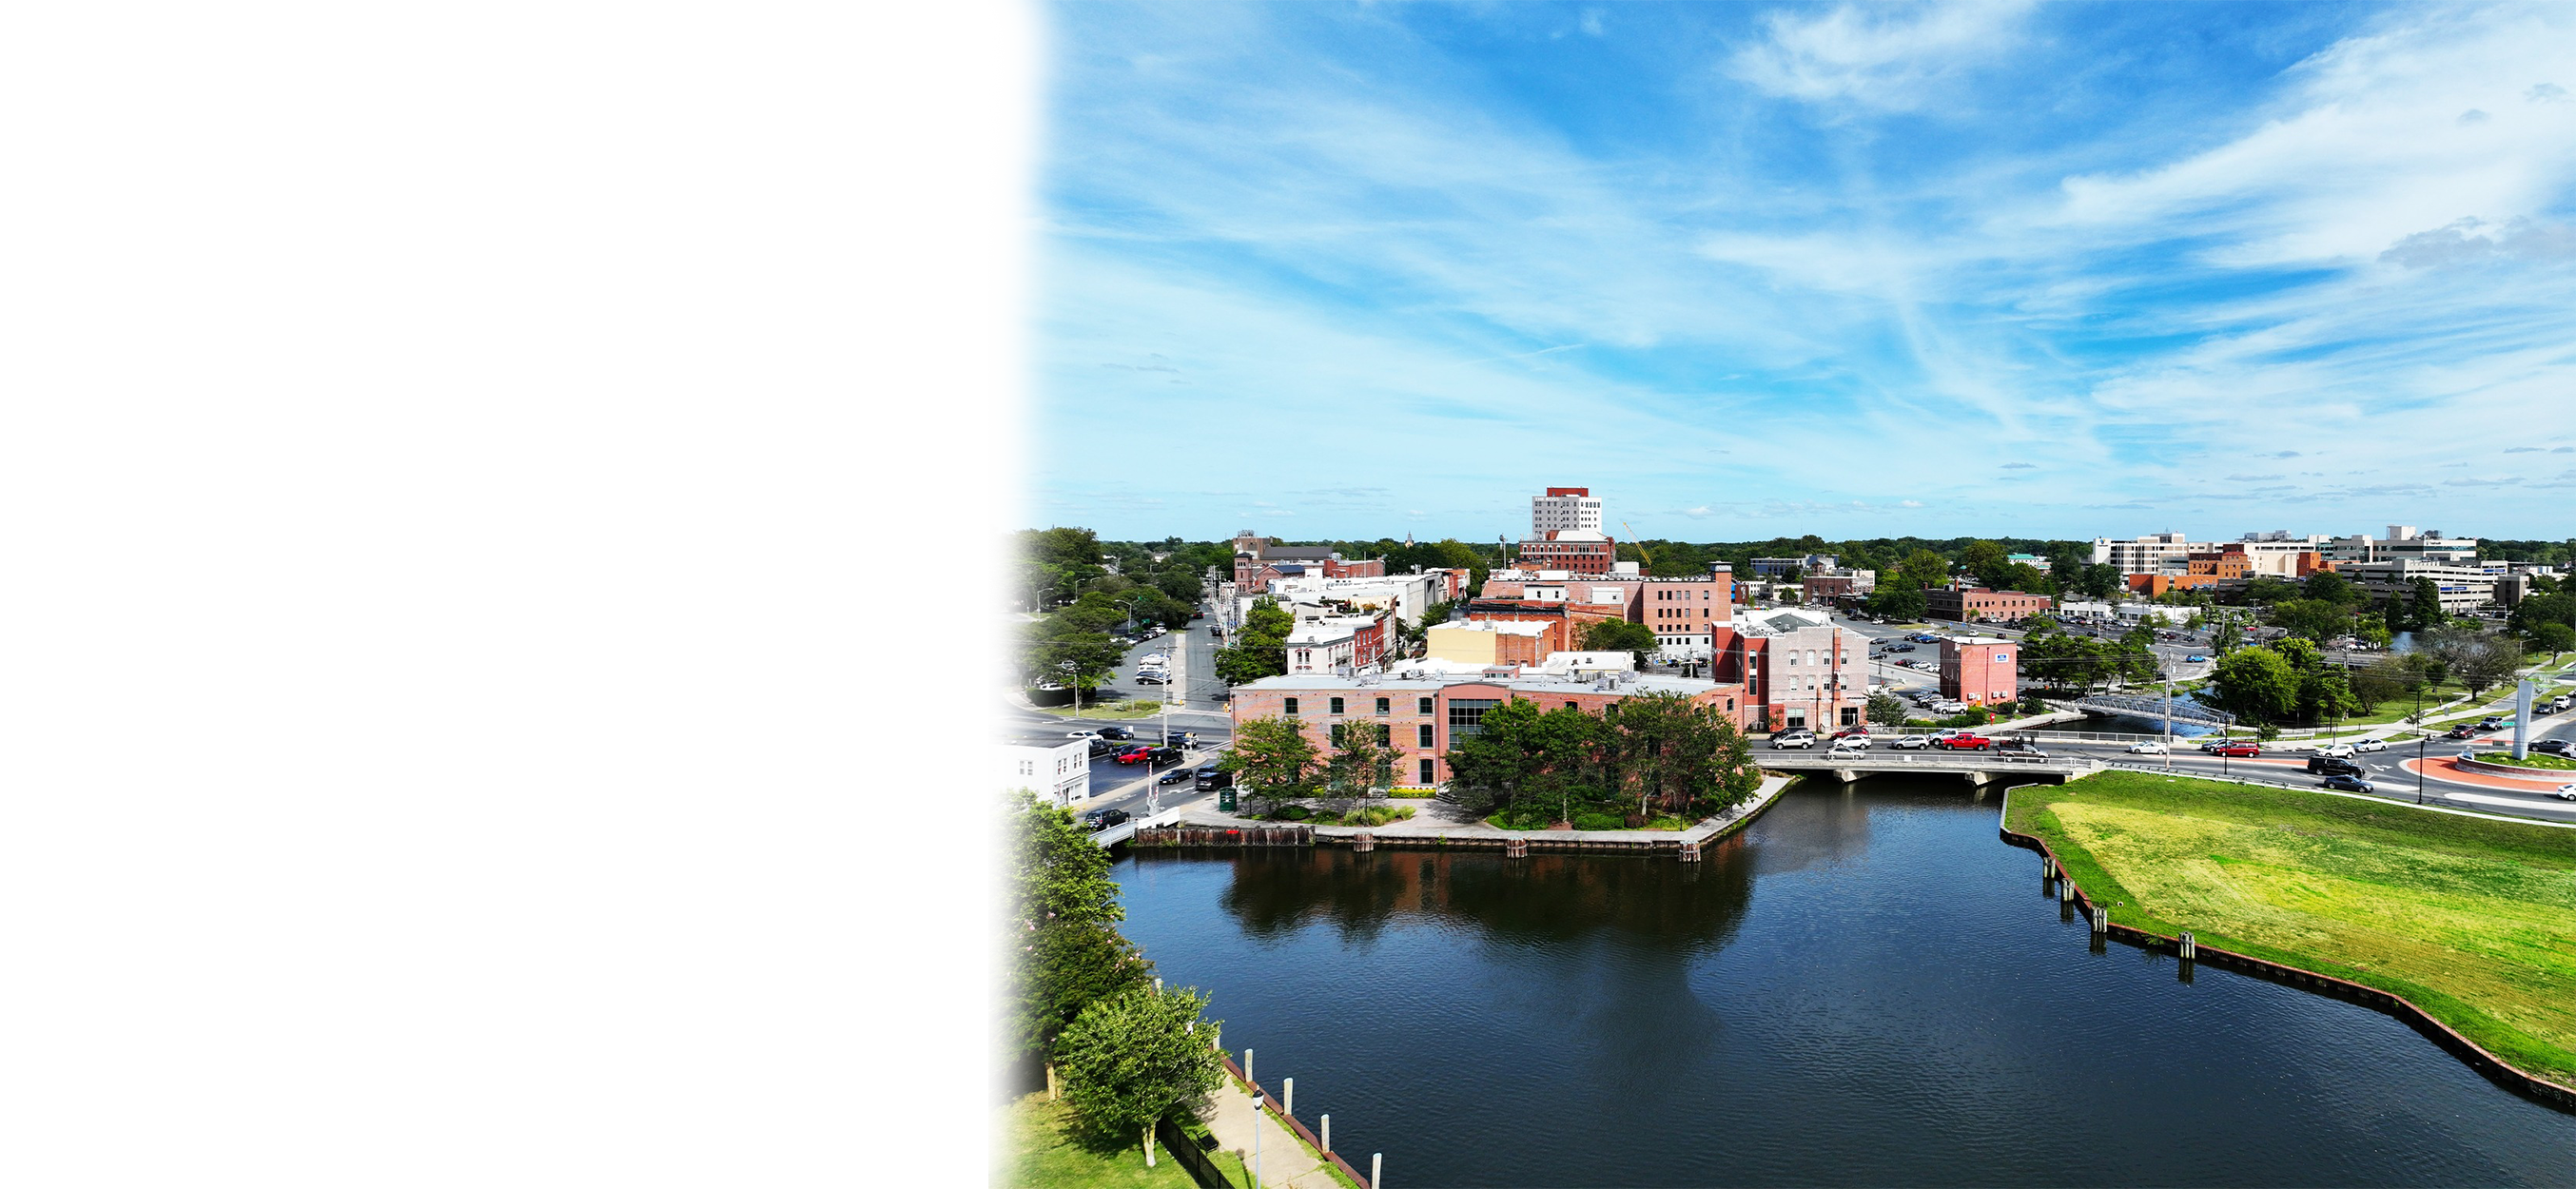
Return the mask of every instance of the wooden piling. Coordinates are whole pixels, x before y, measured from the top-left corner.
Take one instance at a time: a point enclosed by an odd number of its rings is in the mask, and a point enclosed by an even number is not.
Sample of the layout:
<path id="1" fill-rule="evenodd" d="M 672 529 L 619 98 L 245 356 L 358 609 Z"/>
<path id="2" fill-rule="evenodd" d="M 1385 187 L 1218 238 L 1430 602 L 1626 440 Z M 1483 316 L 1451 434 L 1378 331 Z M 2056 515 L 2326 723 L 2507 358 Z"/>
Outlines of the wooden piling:
<path id="1" fill-rule="evenodd" d="M 2192 932 L 2186 930 L 2180 932 L 2178 951 L 2180 958 L 2187 963 L 2196 959 L 2196 942 Z"/>

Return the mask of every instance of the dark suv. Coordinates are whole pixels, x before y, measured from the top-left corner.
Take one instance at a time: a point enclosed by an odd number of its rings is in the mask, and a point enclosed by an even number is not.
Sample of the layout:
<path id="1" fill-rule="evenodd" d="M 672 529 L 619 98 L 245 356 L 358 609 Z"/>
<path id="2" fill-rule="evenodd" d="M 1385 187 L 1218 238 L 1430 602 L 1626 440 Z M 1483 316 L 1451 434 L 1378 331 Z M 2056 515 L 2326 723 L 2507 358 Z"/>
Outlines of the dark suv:
<path id="1" fill-rule="evenodd" d="M 1208 761 L 1197 768 L 1194 788 L 1198 791 L 1217 790 L 1232 787 L 1233 783 L 1232 773 L 1221 768 L 1217 761 Z"/>
<path id="2" fill-rule="evenodd" d="M 2350 760 L 2331 756 L 2318 755 L 2307 758 L 2306 767 L 2309 772 L 2315 774 L 2360 776 L 2364 771 L 2362 767 Z"/>

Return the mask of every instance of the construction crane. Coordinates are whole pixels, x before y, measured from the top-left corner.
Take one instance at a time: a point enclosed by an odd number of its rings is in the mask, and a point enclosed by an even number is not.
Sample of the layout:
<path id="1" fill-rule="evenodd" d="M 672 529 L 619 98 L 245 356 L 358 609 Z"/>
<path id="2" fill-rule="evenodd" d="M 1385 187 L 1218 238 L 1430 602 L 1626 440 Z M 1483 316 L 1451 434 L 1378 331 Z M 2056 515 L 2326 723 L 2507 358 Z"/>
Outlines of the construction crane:
<path id="1" fill-rule="evenodd" d="M 1650 572 L 1652 565 L 1651 558 L 1636 537 L 1633 528 L 1624 519 L 1620 522 L 1623 529 L 1631 533 L 1631 543 L 1638 551 L 1645 568 Z"/>

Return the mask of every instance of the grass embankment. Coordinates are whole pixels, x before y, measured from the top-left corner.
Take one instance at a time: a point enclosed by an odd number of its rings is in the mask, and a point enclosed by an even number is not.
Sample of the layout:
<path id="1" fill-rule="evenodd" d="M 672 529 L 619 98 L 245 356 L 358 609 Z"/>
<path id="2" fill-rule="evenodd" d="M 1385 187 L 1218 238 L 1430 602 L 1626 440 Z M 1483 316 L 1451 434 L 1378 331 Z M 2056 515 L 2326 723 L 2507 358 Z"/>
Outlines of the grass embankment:
<path id="1" fill-rule="evenodd" d="M 1090 1189 L 1094 1186 L 1168 1186 L 1172 1189 L 1199 1189 L 1178 1157 L 1154 1149 L 1154 1169 L 1145 1167 L 1141 1134 L 1113 1139 L 1084 1130 L 1064 1101 L 1046 1101 L 1046 1091 L 1034 1091 L 989 1106 L 984 1134 L 984 1184 L 1000 1189 Z M 1234 1154 L 1210 1152 L 1207 1159 L 1226 1176 L 1226 1184 L 1253 1184 Z M 1206 1140 L 1204 1127 L 1187 1127 L 1197 1139 Z"/>
<path id="2" fill-rule="evenodd" d="M 1096 720 L 1130 720 L 1156 716 L 1162 712 L 1162 702 L 1153 700 L 1103 704 L 1087 702 L 1078 716 L 1071 705 L 1057 706 L 1032 706 L 1035 711 L 1067 719 Z"/>
<path id="3" fill-rule="evenodd" d="M 2007 826 L 2045 840 L 2081 887 L 2121 923 L 2168 936 L 2189 928 L 2201 943 L 2368 985 L 2402 995 L 2473 1041 L 2531 1074 L 2576 1086 L 2576 830 L 2484 820 L 2319 794 L 2129 772 L 2106 772 L 2061 786 L 2014 789 Z"/>

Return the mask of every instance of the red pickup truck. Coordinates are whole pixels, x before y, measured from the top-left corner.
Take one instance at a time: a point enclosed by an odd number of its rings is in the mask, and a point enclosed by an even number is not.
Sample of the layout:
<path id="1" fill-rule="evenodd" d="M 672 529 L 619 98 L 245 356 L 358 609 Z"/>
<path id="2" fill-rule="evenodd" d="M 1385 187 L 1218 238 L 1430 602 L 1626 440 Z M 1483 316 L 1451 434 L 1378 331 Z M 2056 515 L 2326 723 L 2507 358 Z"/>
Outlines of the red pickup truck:
<path id="1" fill-rule="evenodd" d="M 1932 740 L 1932 746 L 1939 748 L 1953 750 L 1988 750 L 1994 746 L 1994 741 L 1988 738 L 1968 733 L 1962 733 Z"/>

